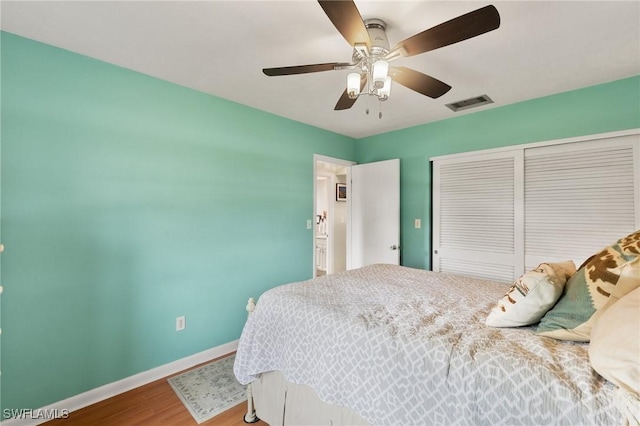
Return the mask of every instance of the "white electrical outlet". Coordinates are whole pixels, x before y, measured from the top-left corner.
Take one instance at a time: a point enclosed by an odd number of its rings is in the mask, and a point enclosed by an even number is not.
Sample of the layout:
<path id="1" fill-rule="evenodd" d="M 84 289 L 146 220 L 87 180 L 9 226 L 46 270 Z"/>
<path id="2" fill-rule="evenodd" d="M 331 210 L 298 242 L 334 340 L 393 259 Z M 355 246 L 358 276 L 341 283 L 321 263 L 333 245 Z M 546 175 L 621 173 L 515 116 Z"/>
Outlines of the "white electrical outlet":
<path id="1" fill-rule="evenodd" d="M 416 229 L 420 229 L 421 227 L 421 219 L 417 218 L 414 221 L 414 226 Z"/>
<path id="2" fill-rule="evenodd" d="M 185 329 L 186 327 L 186 321 L 185 316 L 180 316 L 176 318 L 176 331 L 181 331 Z"/>

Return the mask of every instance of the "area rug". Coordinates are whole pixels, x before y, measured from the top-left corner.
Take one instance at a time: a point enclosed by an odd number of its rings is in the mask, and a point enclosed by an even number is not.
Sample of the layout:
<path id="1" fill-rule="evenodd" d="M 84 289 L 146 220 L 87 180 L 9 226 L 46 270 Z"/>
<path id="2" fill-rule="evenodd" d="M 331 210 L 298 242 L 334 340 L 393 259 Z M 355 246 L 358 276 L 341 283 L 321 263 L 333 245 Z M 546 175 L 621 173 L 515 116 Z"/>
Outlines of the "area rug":
<path id="1" fill-rule="evenodd" d="M 197 368 L 167 379 L 169 383 L 196 421 L 199 424 L 246 400 L 246 388 L 238 382 L 233 373 L 233 366 L 236 355 L 232 355 Z"/>

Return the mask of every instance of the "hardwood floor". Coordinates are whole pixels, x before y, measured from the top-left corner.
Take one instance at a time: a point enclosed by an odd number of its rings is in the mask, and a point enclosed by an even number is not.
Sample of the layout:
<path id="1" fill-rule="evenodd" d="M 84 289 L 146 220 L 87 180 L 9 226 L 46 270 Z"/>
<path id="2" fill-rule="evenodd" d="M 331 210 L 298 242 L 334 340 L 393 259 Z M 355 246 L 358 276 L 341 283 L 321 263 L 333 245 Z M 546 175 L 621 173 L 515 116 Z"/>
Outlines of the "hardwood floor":
<path id="1" fill-rule="evenodd" d="M 108 426 L 149 425 L 169 425 L 186 426 L 197 425 L 197 423 L 175 393 L 165 378 L 164 378 L 97 403 L 71 413 L 67 419 L 57 419 L 48 422 L 44 425 L 53 426 L 92 425 Z M 246 426 L 242 418 L 246 412 L 246 402 L 240 404 L 201 424 L 208 426 Z M 267 426 L 265 422 L 259 421 L 253 425 L 260 426 Z"/>

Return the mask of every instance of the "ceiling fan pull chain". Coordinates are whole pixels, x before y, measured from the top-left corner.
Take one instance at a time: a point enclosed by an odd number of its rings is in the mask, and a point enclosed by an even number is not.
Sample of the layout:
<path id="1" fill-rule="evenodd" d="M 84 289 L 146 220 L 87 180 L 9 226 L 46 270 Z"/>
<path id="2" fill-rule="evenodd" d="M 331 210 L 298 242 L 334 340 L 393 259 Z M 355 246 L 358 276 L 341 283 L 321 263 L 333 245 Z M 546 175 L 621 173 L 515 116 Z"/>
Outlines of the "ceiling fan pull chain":
<path id="1" fill-rule="evenodd" d="M 367 96 L 366 99 L 366 113 L 368 116 L 370 111 L 369 108 L 369 96 Z"/>
<path id="2" fill-rule="evenodd" d="M 382 119 L 382 103 L 383 102 L 379 101 L 379 119 Z"/>

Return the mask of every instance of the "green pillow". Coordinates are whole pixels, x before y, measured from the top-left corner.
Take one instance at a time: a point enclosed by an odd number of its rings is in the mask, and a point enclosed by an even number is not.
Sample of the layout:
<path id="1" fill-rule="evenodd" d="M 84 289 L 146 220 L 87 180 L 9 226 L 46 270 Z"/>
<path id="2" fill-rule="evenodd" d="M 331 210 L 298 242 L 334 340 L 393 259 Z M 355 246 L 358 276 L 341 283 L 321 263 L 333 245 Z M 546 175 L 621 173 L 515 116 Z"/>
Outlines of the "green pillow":
<path id="1" fill-rule="evenodd" d="M 612 303 L 636 288 L 640 287 L 640 278 L 633 268 L 632 262 L 640 257 L 640 231 L 637 231 L 619 240 L 615 244 L 604 249 L 588 259 L 569 280 L 566 285 L 563 294 L 555 306 L 544 315 L 537 329 L 538 334 L 562 340 L 569 340 L 586 342 L 590 340 L 590 332 L 599 310 L 604 310 Z M 625 277 L 618 286 L 618 282 L 621 276 Z"/>

